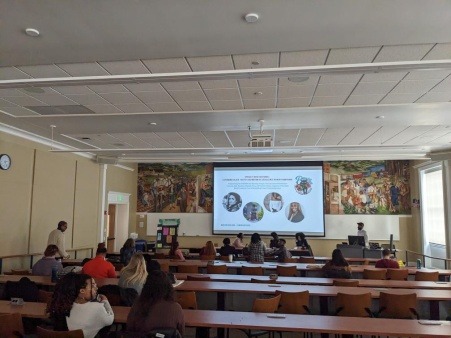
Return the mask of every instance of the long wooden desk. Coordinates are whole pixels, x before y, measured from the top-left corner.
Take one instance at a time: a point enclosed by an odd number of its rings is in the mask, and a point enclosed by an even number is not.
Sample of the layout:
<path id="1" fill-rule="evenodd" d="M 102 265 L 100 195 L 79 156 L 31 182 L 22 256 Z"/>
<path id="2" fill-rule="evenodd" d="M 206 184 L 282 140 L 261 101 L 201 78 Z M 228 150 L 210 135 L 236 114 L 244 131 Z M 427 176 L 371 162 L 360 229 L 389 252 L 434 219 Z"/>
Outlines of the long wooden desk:
<path id="1" fill-rule="evenodd" d="M 285 315 L 285 318 L 270 318 L 264 313 L 200 310 L 183 310 L 186 327 L 204 327 L 242 329 L 256 329 L 280 331 L 346 334 L 381 335 L 427 337 L 448 337 L 451 327 L 449 322 L 440 322 L 440 325 L 424 325 L 415 320 L 405 320 L 370 318 L 362 318 L 342 317 L 307 315 Z M 0 313 L 21 313 L 22 317 L 47 319 L 45 311 L 46 304 L 28 302 L 21 306 L 11 305 L 9 301 L 0 301 Z M 113 306 L 116 323 L 126 323 L 127 318 L 130 308 L 126 307 Z"/>
<path id="2" fill-rule="evenodd" d="M 405 294 L 415 292 L 418 300 L 429 301 L 430 318 L 437 320 L 440 318 L 439 309 L 439 301 L 451 302 L 451 292 L 448 290 L 434 290 L 416 289 L 415 291 L 407 289 L 402 289 L 380 290 L 376 288 L 348 287 L 305 285 L 271 284 L 226 282 L 206 281 L 186 281 L 175 288 L 179 291 L 212 292 L 217 292 L 217 310 L 225 310 L 225 298 L 227 293 L 267 294 L 274 294 L 276 290 L 291 292 L 309 291 L 310 295 L 319 297 L 320 301 L 320 311 L 322 315 L 328 315 L 328 297 L 336 297 L 337 293 L 360 294 L 370 292 L 373 299 L 378 299 L 381 291 L 394 294 Z"/>

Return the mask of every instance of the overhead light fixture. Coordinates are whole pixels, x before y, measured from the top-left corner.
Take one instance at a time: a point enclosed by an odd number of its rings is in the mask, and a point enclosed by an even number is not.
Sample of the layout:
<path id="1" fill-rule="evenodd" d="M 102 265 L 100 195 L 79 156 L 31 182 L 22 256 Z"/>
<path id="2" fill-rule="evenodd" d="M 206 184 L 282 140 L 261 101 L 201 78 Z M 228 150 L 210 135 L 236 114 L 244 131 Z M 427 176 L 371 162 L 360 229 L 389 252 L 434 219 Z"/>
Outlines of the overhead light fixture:
<path id="1" fill-rule="evenodd" d="M 26 28 L 25 31 L 26 34 L 31 37 L 37 37 L 41 34 L 40 33 L 37 29 L 31 28 Z"/>
<path id="2" fill-rule="evenodd" d="M 290 82 L 297 83 L 305 82 L 309 80 L 309 77 L 307 76 L 300 76 L 298 77 L 288 77 L 288 79 Z"/>
<path id="3" fill-rule="evenodd" d="M 260 91 L 256 92 L 254 92 L 254 95 L 259 96 L 264 94 Z"/>
<path id="4" fill-rule="evenodd" d="M 260 63 L 257 61 L 252 61 L 251 64 L 255 66 L 259 65 Z"/>
<path id="5" fill-rule="evenodd" d="M 249 13 L 245 15 L 244 18 L 247 23 L 254 23 L 259 20 L 259 15 L 256 13 Z"/>
<path id="6" fill-rule="evenodd" d="M 374 117 L 377 119 L 383 119 L 386 117 L 382 115 Z"/>
<path id="7" fill-rule="evenodd" d="M 155 122 L 149 122 L 148 125 L 153 125 L 154 126 L 158 124 Z"/>

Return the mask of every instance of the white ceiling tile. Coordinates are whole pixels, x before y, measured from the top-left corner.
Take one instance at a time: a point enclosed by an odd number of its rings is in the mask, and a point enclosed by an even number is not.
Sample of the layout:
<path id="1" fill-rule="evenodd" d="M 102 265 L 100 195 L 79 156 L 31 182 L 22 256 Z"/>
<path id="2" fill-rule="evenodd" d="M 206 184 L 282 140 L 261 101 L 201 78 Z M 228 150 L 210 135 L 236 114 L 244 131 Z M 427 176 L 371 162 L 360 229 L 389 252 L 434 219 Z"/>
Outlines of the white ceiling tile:
<path id="1" fill-rule="evenodd" d="M 175 132 L 156 132 L 155 134 L 157 135 L 172 146 L 176 148 L 191 148 L 192 146 L 191 144 L 186 141 L 183 137 L 181 137 L 179 133 Z"/>
<path id="2" fill-rule="evenodd" d="M 110 134 L 100 134 L 95 136 L 95 139 L 98 141 L 104 142 L 114 148 L 124 148 L 129 146 L 131 146 L 127 144 L 119 139 L 116 138 Z"/>
<path id="3" fill-rule="evenodd" d="M 331 49 L 329 54 L 326 65 L 347 64 L 368 63 L 372 62 L 378 51 L 379 51 L 380 47 L 362 47 L 358 48 L 351 48 Z"/>
<path id="4" fill-rule="evenodd" d="M 392 81 L 388 82 L 360 82 L 354 90 L 352 94 L 355 95 L 367 95 L 386 94 L 397 85 L 398 82 Z"/>
<path id="5" fill-rule="evenodd" d="M 317 144 L 324 133 L 325 133 L 326 129 L 320 128 L 307 128 L 305 129 L 301 129 L 298 136 L 296 143 L 296 146 L 313 146 L 317 145 Z"/>
<path id="6" fill-rule="evenodd" d="M 129 144 L 131 147 L 136 148 L 145 148 L 152 147 L 148 143 L 140 139 L 140 138 L 133 134 L 129 133 L 111 133 L 111 137 L 112 136 L 116 138 L 120 141 Z"/>
<path id="7" fill-rule="evenodd" d="M 180 136 L 182 137 L 194 147 L 197 148 L 211 148 L 213 147 L 208 141 L 204 135 L 200 132 L 179 132 Z"/>
<path id="8" fill-rule="evenodd" d="M 322 136 L 317 145 L 337 145 L 351 132 L 352 128 L 328 128 Z"/>
<path id="9" fill-rule="evenodd" d="M 98 95 L 99 94 L 91 94 L 84 95 L 74 94 L 70 94 L 66 95 L 68 98 L 72 100 L 77 102 L 82 105 L 89 105 L 104 104 L 108 104 L 108 102 Z"/>
<path id="10" fill-rule="evenodd" d="M 378 54 L 374 62 L 385 62 L 408 61 L 412 61 L 421 60 L 426 54 L 435 44 L 415 44 L 413 45 L 403 45 L 387 46 L 383 46 L 382 50 Z"/>
<path id="11" fill-rule="evenodd" d="M 28 116 L 32 116 L 39 115 L 39 114 L 35 112 L 30 110 L 23 107 L 17 107 L 19 106 L 11 107 L 1 107 L 1 103 L 0 106 L 1 108 L 4 112 L 17 117 Z"/>
<path id="12" fill-rule="evenodd" d="M 173 148 L 170 144 L 154 133 L 135 133 L 134 135 L 145 142 L 156 148 Z"/>
<path id="13" fill-rule="evenodd" d="M 171 96 L 165 91 L 160 92 L 154 91 L 150 91 L 152 92 L 136 92 L 135 95 L 147 105 L 151 103 L 160 102 L 173 102 L 173 100 Z"/>
<path id="14" fill-rule="evenodd" d="M 339 144 L 342 145 L 358 145 L 361 143 L 380 128 L 379 126 L 372 126 L 368 127 L 360 127 L 354 128 L 343 138 Z"/>
<path id="15" fill-rule="evenodd" d="M 378 103 L 385 95 L 386 94 L 368 95 L 356 95 L 353 93 L 347 100 L 344 105 L 371 105 L 378 104 Z"/>
<path id="16" fill-rule="evenodd" d="M 22 97 L 8 97 L 8 101 L 17 105 L 22 106 L 44 106 L 48 105 L 43 102 L 30 96 L 24 96 Z"/>
<path id="17" fill-rule="evenodd" d="M 191 57 L 187 59 L 187 60 L 193 71 L 203 71 L 226 70 L 234 70 L 232 59 L 230 55 L 227 56 L 219 56 L 197 57 Z"/>
<path id="18" fill-rule="evenodd" d="M 436 60 L 447 59 L 451 59 L 451 43 L 444 43 L 440 44 L 437 44 L 424 58 L 424 60 Z"/>
<path id="19" fill-rule="evenodd" d="M 215 101 L 222 100 L 237 100 L 237 101 L 241 100 L 240 91 L 236 88 L 232 89 L 233 88 L 229 89 L 220 89 L 204 90 L 205 94 L 210 101 L 215 100 Z"/>
<path id="20" fill-rule="evenodd" d="M 431 144 L 435 144 L 440 145 L 451 143 L 451 132 L 437 138 L 430 142 Z"/>
<path id="21" fill-rule="evenodd" d="M 94 62 L 92 63 L 78 63 L 62 64 L 58 64 L 58 66 L 72 76 L 97 76 L 108 75 L 108 72 L 104 69 L 98 64 Z"/>
<path id="22" fill-rule="evenodd" d="M 346 98 L 346 96 L 340 96 L 336 97 L 336 96 L 327 97 L 321 96 L 316 96 L 316 94 L 311 103 L 311 107 L 332 106 L 342 106 Z"/>
<path id="23" fill-rule="evenodd" d="M 164 82 L 160 84 L 167 90 L 199 90 L 201 89 L 198 82 L 192 81 L 184 81 L 180 82 Z"/>
<path id="24" fill-rule="evenodd" d="M 311 50 L 309 51 L 287 52 L 282 52 L 280 58 L 280 67 L 298 67 L 309 66 L 324 65 L 328 54 L 329 50 Z"/>
<path id="25" fill-rule="evenodd" d="M 276 93 L 277 87 L 251 87 L 243 88 L 242 86 L 241 91 L 241 95 L 243 99 L 255 100 L 264 99 L 272 99 L 276 97 Z"/>
<path id="26" fill-rule="evenodd" d="M 252 100 L 243 100 L 244 105 L 245 109 L 264 109 L 275 108 L 276 101 L 275 98 L 274 99 L 270 99 Z"/>
<path id="27" fill-rule="evenodd" d="M 311 97 L 315 91 L 316 85 L 308 85 L 302 86 L 299 85 L 295 86 L 279 86 L 278 93 L 278 97 L 281 98 L 297 98 L 301 97 L 305 98 L 307 97 Z"/>
<path id="28" fill-rule="evenodd" d="M 7 101 L 4 99 L 0 99 L 0 108 L 9 107 L 16 107 L 17 105 L 11 102 Z"/>
<path id="29" fill-rule="evenodd" d="M 174 90 L 169 91 L 169 93 L 175 101 L 179 102 L 182 101 L 205 101 L 207 100 L 202 90 L 198 89 L 200 90 Z"/>
<path id="30" fill-rule="evenodd" d="M 116 107 L 125 113 L 144 113 L 152 111 L 145 105 L 141 103 L 137 103 L 135 104 L 115 104 Z"/>
<path id="31" fill-rule="evenodd" d="M 15 89 L 0 89 L 0 97 L 14 97 L 21 96 L 25 96 L 27 95 L 23 92 L 19 90 Z"/>
<path id="32" fill-rule="evenodd" d="M 52 106 L 57 105 L 76 105 L 77 103 L 60 94 L 42 94 L 44 95 L 34 96 L 34 97 L 47 104 Z"/>
<path id="33" fill-rule="evenodd" d="M 13 67 L 0 67 L 0 80 L 4 80 L 23 79 L 30 78 L 30 76 L 17 68 Z"/>
<path id="34" fill-rule="evenodd" d="M 360 82 L 378 82 L 395 81 L 399 81 L 404 78 L 407 74 L 407 72 L 383 72 L 379 73 L 369 73 L 364 75 Z"/>
<path id="35" fill-rule="evenodd" d="M 185 111 L 207 111 L 212 110 L 212 108 L 208 101 L 179 101 L 178 103 L 181 108 Z"/>
<path id="36" fill-rule="evenodd" d="M 203 89 L 215 89 L 238 88 L 238 85 L 237 80 L 210 80 L 208 81 L 200 81 L 200 85 L 201 85 Z"/>
<path id="37" fill-rule="evenodd" d="M 123 85 L 119 84 L 110 84 L 106 85 L 92 85 L 88 86 L 91 90 L 99 94 L 110 93 L 120 93 L 129 92 Z"/>
<path id="38" fill-rule="evenodd" d="M 311 98 L 307 97 L 299 97 L 297 98 L 279 98 L 277 104 L 277 108 L 289 108 L 304 107 L 308 107 Z"/>
<path id="39" fill-rule="evenodd" d="M 47 78 L 66 77 L 70 77 L 68 76 L 70 75 L 56 65 L 39 65 L 35 66 L 24 66 L 16 67 L 34 78 Z"/>
<path id="40" fill-rule="evenodd" d="M 451 70 L 428 70 L 426 71 L 414 71 L 409 73 L 404 80 L 422 80 L 433 79 L 442 80 L 451 74 Z"/>
<path id="41" fill-rule="evenodd" d="M 400 94 L 390 93 L 379 103 L 382 104 L 397 104 L 412 103 L 416 101 L 421 95 L 422 94 L 416 93 L 417 94 L 413 93 Z"/>
<path id="42" fill-rule="evenodd" d="M 39 99 L 39 96 L 47 94 L 61 94 L 49 87 L 41 87 L 43 88 L 39 88 L 39 92 L 34 92 L 34 89 L 30 88 L 22 88 L 18 90 L 22 91 L 25 94 L 31 96 L 35 97 L 35 98 Z"/>
<path id="43" fill-rule="evenodd" d="M 424 103 L 443 102 L 447 102 L 451 100 L 451 91 L 447 91 L 449 92 L 431 92 L 427 93 L 416 101 L 416 103 Z"/>
<path id="44" fill-rule="evenodd" d="M 277 78 L 260 78 L 258 79 L 244 79 L 238 80 L 240 88 L 241 87 L 260 87 L 273 86 L 277 86 Z"/>
<path id="45" fill-rule="evenodd" d="M 192 72 L 185 58 L 168 58 L 166 59 L 143 60 L 143 62 L 146 66 L 153 73 L 162 73 L 185 72 Z"/>
<path id="46" fill-rule="evenodd" d="M 110 74 L 115 75 L 139 74 L 146 74 L 150 73 L 149 71 L 143 64 L 140 60 L 133 61 L 121 61 L 101 62 L 98 63 L 107 70 Z"/>
<path id="47" fill-rule="evenodd" d="M 299 129 L 276 129 L 274 135 L 274 145 L 277 146 L 283 147 L 290 146 L 294 146 L 300 131 Z"/>
<path id="48" fill-rule="evenodd" d="M 421 81 L 415 80 L 408 81 L 410 80 L 404 80 L 399 83 L 392 91 L 391 93 L 396 94 L 418 93 L 422 94 L 428 91 L 433 87 L 440 81 L 433 79 L 431 80 L 425 80 Z"/>
<path id="49" fill-rule="evenodd" d="M 164 90 L 159 83 L 138 83 L 134 84 L 125 84 L 124 86 L 129 90 L 134 93 L 138 92 L 157 91 L 164 91 Z"/>
<path id="50" fill-rule="evenodd" d="M 427 144 L 432 143 L 437 139 L 451 133 L 449 126 L 436 126 L 434 127 L 428 131 L 412 139 L 405 143 L 406 144 L 424 145 Z"/>
<path id="51" fill-rule="evenodd" d="M 211 107 L 215 110 L 232 110 L 243 109 L 243 104 L 241 100 L 210 100 Z"/>
<path id="52" fill-rule="evenodd" d="M 228 138 L 227 137 L 225 132 L 221 131 L 203 131 L 202 133 L 207 139 L 215 148 L 219 148 L 230 147 L 231 145 Z"/>
<path id="53" fill-rule="evenodd" d="M 451 77 L 448 77 L 445 79 L 436 86 L 430 90 L 432 91 L 430 92 L 446 92 L 451 91 Z"/>
<path id="54" fill-rule="evenodd" d="M 289 80 L 287 79 L 289 78 L 279 78 L 279 86 L 307 86 L 312 85 L 316 86 L 318 82 L 320 77 L 318 76 L 311 76 L 307 78 L 306 81 L 298 82 L 293 82 Z"/>
<path id="55" fill-rule="evenodd" d="M 277 68 L 279 64 L 279 53 L 263 53 L 259 54 L 251 54 L 231 55 L 234 62 L 235 69 L 242 69 L 265 68 Z M 258 65 L 253 65 L 252 62 L 258 62 Z"/>
<path id="56" fill-rule="evenodd" d="M 405 143 L 434 128 L 434 126 L 426 125 L 424 126 L 411 126 L 405 129 L 401 132 L 389 139 L 384 142 L 384 145 L 398 145 L 405 144 Z"/>
<path id="57" fill-rule="evenodd" d="M 110 93 L 100 94 L 100 97 L 101 96 L 109 102 L 113 104 L 138 104 L 142 102 L 133 94 L 128 92 L 126 93 Z"/>
<path id="58" fill-rule="evenodd" d="M 69 94 L 76 94 L 80 95 L 93 94 L 93 92 L 86 86 L 58 86 L 56 87 L 51 87 L 55 90 L 60 93 L 64 95 Z"/>
<path id="59" fill-rule="evenodd" d="M 248 147 L 249 145 L 250 138 L 249 137 L 249 133 L 246 129 L 246 131 L 241 130 L 239 131 L 225 131 L 228 136 L 231 142 L 233 147 Z M 265 131 L 266 134 L 269 131 Z"/>
<path id="60" fill-rule="evenodd" d="M 361 74 L 336 74 L 332 75 L 324 75 L 320 77 L 320 81 L 318 82 L 321 84 L 338 83 L 348 83 L 355 84 L 359 81 L 362 76 Z"/>
<path id="61" fill-rule="evenodd" d="M 85 105 L 87 108 L 98 114 L 123 114 L 121 113 L 123 112 L 113 105 L 109 104 L 95 104 L 91 105 Z"/>
<path id="62" fill-rule="evenodd" d="M 170 112 L 181 111 L 181 109 L 179 105 L 177 103 L 173 102 L 155 102 L 146 104 L 155 112 Z"/>
<path id="63" fill-rule="evenodd" d="M 403 126 L 394 126 L 388 125 L 390 126 L 383 126 L 375 132 L 367 137 L 361 144 L 362 145 L 377 145 L 382 144 L 388 140 L 401 132 L 407 127 Z"/>
<path id="64" fill-rule="evenodd" d="M 318 96 L 324 96 L 328 97 L 333 96 L 348 96 L 351 92 L 355 86 L 354 84 L 319 84 L 316 89 L 315 93 L 315 97 Z"/>

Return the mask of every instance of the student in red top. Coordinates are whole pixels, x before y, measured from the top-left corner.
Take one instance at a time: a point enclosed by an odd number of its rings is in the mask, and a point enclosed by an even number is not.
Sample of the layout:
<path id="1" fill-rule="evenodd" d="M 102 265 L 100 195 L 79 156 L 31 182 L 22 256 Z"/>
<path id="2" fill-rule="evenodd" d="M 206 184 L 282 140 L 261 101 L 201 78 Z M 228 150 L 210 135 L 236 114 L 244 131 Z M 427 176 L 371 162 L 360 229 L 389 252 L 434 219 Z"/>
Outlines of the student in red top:
<path id="1" fill-rule="evenodd" d="M 399 265 L 397 261 L 393 259 L 390 258 L 390 250 L 386 249 L 385 248 L 382 252 L 383 258 L 377 261 L 375 265 L 376 268 L 388 268 L 395 269 L 399 268 Z"/>
<path id="2" fill-rule="evenodd" d="M 88 262 L 83 266 L 82 273 L 87 274 L 94 278 L 115 278 L 117 277 L 116 273 L 115 268 L 112 263 L 106 261 L 106 255 L 107 249 L 104 247 L 98 247 L 96 253 L 96 257 Z"/>

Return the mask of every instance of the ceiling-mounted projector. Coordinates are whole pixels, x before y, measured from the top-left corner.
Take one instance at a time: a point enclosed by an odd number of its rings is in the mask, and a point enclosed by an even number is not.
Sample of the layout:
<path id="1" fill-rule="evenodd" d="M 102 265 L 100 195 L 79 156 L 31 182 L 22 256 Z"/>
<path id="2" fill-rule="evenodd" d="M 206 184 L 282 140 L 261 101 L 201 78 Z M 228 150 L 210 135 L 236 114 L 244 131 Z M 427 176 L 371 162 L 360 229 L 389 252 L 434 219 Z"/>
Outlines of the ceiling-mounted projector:
<path id="1" fill-rule="evenodd" d="M 248 146 L 252 148 L 259 148 L 272 147 L 273 145 L 273 139 L 271 134 L 263 134 L 263 126 L 265 121 L 263 120 L 259 120 L 260 126 L 260 132 L 261 133 L 252 135 L 250 130 L 250 126 L 248 127 L 249 131 L 249 136 L 250 140 Z"/>

